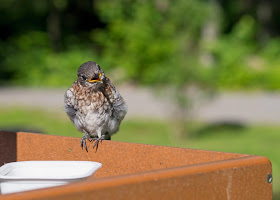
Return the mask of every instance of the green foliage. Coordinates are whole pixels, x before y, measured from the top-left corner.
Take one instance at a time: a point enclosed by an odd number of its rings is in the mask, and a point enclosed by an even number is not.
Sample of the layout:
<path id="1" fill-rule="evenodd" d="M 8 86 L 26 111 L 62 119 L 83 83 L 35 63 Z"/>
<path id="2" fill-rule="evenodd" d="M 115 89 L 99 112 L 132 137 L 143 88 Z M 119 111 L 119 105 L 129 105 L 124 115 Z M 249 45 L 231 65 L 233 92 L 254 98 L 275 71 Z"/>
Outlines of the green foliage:
<path id="1" fill-rule="evenodd" d="M 15 38 L 11 38 L 7 47 L 3 53 L 5 55 L 1 64 L 5 67 L 4 69 L 12 75 L 10 83 L 16 85 L 31 85 L 42 86 L 46 85 L 51 86 L 60 86 L 62 85 L 67 86 L 71 85 L 76 76 L 77 69 L 83 62 L 95 59 L 94 53 L 89 49 L 82 46 L 75 46 L 73 45 L 63 52 L 54 52 L 49 45 L 47 34 L 45 32 L 35 31 L 25 33 Z"/>
<path id="2" fill-rule="evenodd" d="M 84 61 L 95 60 L 102 66 L 107 73 L 124 72 L 121 77 L 126 80 L 149 86 L 172 87 L 179 91 L 191 86 L 207 89 L 257 89 L 278 90 L 280 86 L 280 62 L 279 58 L 280 48 L 280 40 L 277 34 L 279 25 L 278 11 L 272 2 L 267 2 L 271 9 L 271 19 L 263 19 L 261 15 L 256 15 L 256 10 L 263 6 L 261 2 L 244 4 L 242 0 L 230 1 L 178 0 L 174 1 L 164 0 L 114 0 L 94 0 L 72 1 L 68 0 L 14 1 L 2 0 L 0 6 L 0 24 L 1 28 L 0 39 L 0 84 L 28 85 L 39 86 L 62 86 L 69 85 L 75 78 L 77 69 Z M 209 37 L 208 24 L 215 34 Z M 185 100 L 178 96 L 177 101 Z"/>
<path id="3" fill-rule="evenodd" d="M 258 79 L 259 83 L 259 87 L 271 90 L 279 90 L 280 86 L 280 78 L 279 80 L 280 74 L 280 59 L 279 55 L 280 51 L 280 39 L 278 38 L 276 39 L 271 39 L 266 45 L 260 53 L 260 58 L 262 58 L 263 67 L 262 69 L 262 73 L 259 73 Z"/>
<path id="4" fill-rule="evenodd" d="M 256 44 L 254 41 L 255 27 L 255 23 L 254 19 L 249 16 L 244 16 L 236 25 L 233 29 L 231 33 L 220 37 L 208 47 L 209 52 L 214 56 L 215 61 L 213 64 L 212 68 L 215 72 L 216 76 L 217 86 L 224 88 L 230 87 L 235 88 L 246 86 L 252 83 L 252 69 L 248 68 L 247 60 L 248 56 L 253 55 L 256 49 Z"/>
<path id="5" fill-rule="evenodd" d="M 216 80 L 216 84 L 220 89 L 259 89 L 274 90 L 280 88 L 280 61 L 279 57 L 280 47 L 279 39 L 274 40 L 270 40 L 263 46 L 256 41 L 257 27 L 257 23 L 250 15 L 244 15 L 233 28 L 233 30 L 228 34 L 221 36 L 214 42 L 206 47 L 207 52 L 213 55 L 215 62 L 213 62 L 212 67 Z"/>
<path id="6" fill-rule="evenodd" d="M 106 29 L 93 30 L 91 39 L 101 47 L 101 57 L 106 64 L 112 66 L 119 66 L 125 69 L 128 78 L 143 84 L 153 84 L 157 83 L 166 84 L 175 84 L 182 85 L 188 83 L 194 82 L 200 78 L 199 70 L 198 55 L 199 50 L 198 46 L 200 30 L 207 19 L 209 15 L 209 7 L 207 2 L 190 0 L 189 1 L 179 0 L 174 2 L 164 1 L 133 1 L 122 0 L 118 1 L 97 1 L 96 6 L 101 18 L 107 25 Z"/>

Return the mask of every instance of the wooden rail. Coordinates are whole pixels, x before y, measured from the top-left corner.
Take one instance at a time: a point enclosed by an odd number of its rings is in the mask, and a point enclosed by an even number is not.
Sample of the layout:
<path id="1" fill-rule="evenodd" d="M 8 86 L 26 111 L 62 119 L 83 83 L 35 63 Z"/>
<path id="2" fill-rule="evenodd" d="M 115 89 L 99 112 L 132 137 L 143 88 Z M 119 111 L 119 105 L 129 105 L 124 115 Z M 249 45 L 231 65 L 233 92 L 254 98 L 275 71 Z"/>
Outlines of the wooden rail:
<path id="1" fill-rule="evenodd" d="M 73 199 L 164 199 L 187 199 L 191 200 L 216 199 L 224 199 L 233 200 L 237 199 L 268 200 L 272 200 L 272 185 L 269 178 L 272 173 L 271 163 L 266 157 L 240 154 L 208 151 L 180 148 L 109 141 L 104 141 L 100 144 L 97 152 L 89 147 L 88 153 L 79 146 L 81 138 L 66 137 L 27 133 L 0 132 L 0 165 L 9 162 L 17 161 L 40 160 L 84 160 L 100 162 L 103 166 L 91 177 L 84 181 L 62 186 L 5 195 L 0 195 L 0 200 L 17 199 L 50 199 L 54 200 Z"/>

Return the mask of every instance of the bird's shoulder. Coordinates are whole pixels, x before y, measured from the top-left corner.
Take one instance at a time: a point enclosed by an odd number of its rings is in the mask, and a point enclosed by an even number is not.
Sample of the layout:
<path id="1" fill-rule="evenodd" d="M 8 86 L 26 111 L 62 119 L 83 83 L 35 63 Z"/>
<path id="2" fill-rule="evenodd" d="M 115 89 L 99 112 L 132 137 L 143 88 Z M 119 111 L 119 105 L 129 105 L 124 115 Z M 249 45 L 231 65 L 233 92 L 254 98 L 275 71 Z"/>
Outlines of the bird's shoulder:
<path id="1" fill-rule="evenodd" d="M 115 88 L 113 84 L 111 83 L 110 79 L 106 77 L 106 78 L 105 93 L 107 94 L 105 94 L 110 101 L 112 101 L 113 97 L 114 99 L 114 94 Z"/>
<path id="2" fill-rule="evenodd" d="M 66 103 L 70 104 L 70 103 L 74 104 L 75 103 L 71 101 L 73 101 L 76 97 L 77 93 L 79 90 L 79 86 L 77 82 L 78 81 L 75 81 L 70 88 L 66 90 L 64 97 L 65 104 L 68 104 Z"/>
<path id="3" fill-rule="evenodd" d="M 101 108 L 99 107 L 104 107 L 105 110 L 108 110 L 110 106 L 108 100 L 104 94 L 103 91 L 95 91 L 89 88 L 83 86 L 78 83 L 80 82 L 75 81 L 72 86 L 72 87 L 67 90 L 65 96 L 66 102 L 64 103 L 70 102 L 71 105 L 77 109 L 79 109 L 86 106 L 90 106 L 91 108 L 95 110 Z"/>
<path id="4" fill-rule="evenodd" d="M 106 84 L 105 89 L 106 95 L 108 99 L 110 102 L 111 103 L 115 106 L 120 105 L 118 104 L 123 104 L 124 102 L 123 98 L 122 97 L 118 91 L 117 91 L 115 87 L 112 83 L 108 77 L 106 80 Z"/>
<path id="5" fill-rule="evenodd" d="M 75 81 L 70 88 L 66 91 L 65 96 L 67 98 L 73 98 L 77 100 L 82 100 L 92 95 L 92 91 L 91 91 L 88 89 L 84 87 L 77 81 Z"/>

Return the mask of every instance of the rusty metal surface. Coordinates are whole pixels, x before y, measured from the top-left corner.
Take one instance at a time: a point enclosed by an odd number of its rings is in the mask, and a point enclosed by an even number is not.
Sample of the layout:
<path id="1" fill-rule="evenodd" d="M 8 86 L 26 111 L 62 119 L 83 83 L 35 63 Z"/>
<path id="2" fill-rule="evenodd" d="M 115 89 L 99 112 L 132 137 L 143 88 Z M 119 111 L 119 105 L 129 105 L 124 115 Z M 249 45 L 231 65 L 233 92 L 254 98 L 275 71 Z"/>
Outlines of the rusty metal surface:
<path id="1" fill-rule="evenodd" d="M 265 199 L 272 199 L 272 184 L 267 183 L 266 176 L 271 173 L 271 162 L 265 157 L 228 153 L 197 150 L 150 145 L 137 144 L 108 141 L 103 141 L 96 154 L 92 149 L 88 152 L 81 150 L 79 144 L 81 138 L 76 138 L 25 133 L 0 133 L 0 163 L 14 161 L 16 156 L 16 161 L 31 160 L 88 160 L 100 162 L 103 164 L 102 168 L 96 172 L 95 177 L 91 177 L 87 181 L 75 183 L 65 186 L 7 195 L 0 195 L 0 199 Z M 7 152 L 15 152 L 7 155 L 1 156 Z"/>
<path id="2" fill-rule="evenodd" d="M 0 166 L 1 166 L 5 163 L 17 161 L 17 133 L 9 132 L 0 132 Z"/>

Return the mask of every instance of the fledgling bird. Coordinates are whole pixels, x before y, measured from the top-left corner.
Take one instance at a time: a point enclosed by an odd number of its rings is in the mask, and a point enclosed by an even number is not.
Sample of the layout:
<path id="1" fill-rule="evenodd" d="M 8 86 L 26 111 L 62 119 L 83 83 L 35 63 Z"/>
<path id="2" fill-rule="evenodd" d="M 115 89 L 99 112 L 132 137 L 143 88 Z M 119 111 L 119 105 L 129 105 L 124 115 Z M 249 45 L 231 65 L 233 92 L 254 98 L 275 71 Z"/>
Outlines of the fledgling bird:
<path id="1" fill-rule="evenodd" d="M 80 66 L 77 73 L 78 78 L 73 84 L 71 88 L 66 91 L 64 99 L 66 113 L 74 124 L 77 130 L 84 133 L 84 135 L 81 140 L 81 148 L 84 146 L 87 152 L 86 140 L 95 141 L 93 148 L 94 150 L 95 146 L 97 151 L 99 141 L 106 139 L 110 139 L 111 136 L 119 130 L 120 123 L 124 118 L 127 112 L 127 106 L 121 95 L 118 93 L 108 77 L 106 77 L 102 69 L 96 62 L 88 61 Z"/>

